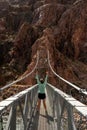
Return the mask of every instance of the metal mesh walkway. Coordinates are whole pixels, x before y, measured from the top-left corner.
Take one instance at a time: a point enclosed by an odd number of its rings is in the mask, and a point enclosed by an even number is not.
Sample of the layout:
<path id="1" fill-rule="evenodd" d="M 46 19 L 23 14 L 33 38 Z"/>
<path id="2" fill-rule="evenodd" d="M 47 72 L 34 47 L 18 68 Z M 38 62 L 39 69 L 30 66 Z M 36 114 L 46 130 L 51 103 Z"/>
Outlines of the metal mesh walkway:
<path id="1" fill-rule="evenodd" d="M 46 101 L 47 107 L 47 111 L 49 112 L 46 113 L 43 106 L 43 101 L 41 104 L 40 112 L 35 111 L 34 117 L 33 118 L 33 122 L 31 124 L 31 128 L 27 129 L 30 130 L 53 130 L 55 126 L 54 127 L 54 123 L 55 125 L 52 112 L 49 102 L 48 97 L 47 97 Z"/>

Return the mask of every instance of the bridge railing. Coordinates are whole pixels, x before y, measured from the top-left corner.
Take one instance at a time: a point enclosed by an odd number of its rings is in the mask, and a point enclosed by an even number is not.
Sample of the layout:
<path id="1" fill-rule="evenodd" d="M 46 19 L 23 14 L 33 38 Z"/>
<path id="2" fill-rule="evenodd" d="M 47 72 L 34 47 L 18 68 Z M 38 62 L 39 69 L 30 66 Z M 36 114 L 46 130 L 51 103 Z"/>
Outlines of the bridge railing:
<path id="1" fill-rule="evenodd" d="M 20 78 L 16 80 L 11 83 L 6 85 L 1 88 L 0 87 L 0 92 L 1 92 L 5 89 L 10 87 L 15 84 L 21 81 L 22 81 L 28 77 L 36 70 L 39 60 L 39 53 L 37 51 L 37 60 L 35 65 L 31 72 L 26 74 Z"/>
<path id="2" fill-rule="evenodd" d="M 37 100 L 37 91 L 38 89 L 37 84 L 33 86 L 32 87 L 25 90 L 15 95 L 8 98 L 3 101 L 0 102 L 0 121 L 1 119 L 0 126 L 0 130 L 27 130 L 28 128 L 29 126 L 30 128 L 30 123 L 32 119 L 32 117 L 34 113 L 35 108 Z M 17 121 L 20 116 L 21 121 L 20 119 L 20 124 L 19 121 L 17 126 Z M 30 119 L 29 120 L 29 121 L 26 120 Z M 5 118 L 7 119 L 4 119 Z"/>
<path id="3" fill-rule="evenodd" d="M 67 84 L 71 87 L 75 89 L 84 95 L 87 96 L 87 92 L 86 89 L 82 89 L 70 82 L 63 78 L 54 71 L 52 67 L 50 62 L 50 58 L 49 51 L 48 52 L 48 63 L 50 68 L 54 75 L 58 77 L 60 83 L 61 82 L 66 83 Z M 71 89 L 71 88 L 70 87 L 70 89 Z"/>
<path id="4" fill-rule="evenodd" d="M 56 124 L 55 122 L 56 125 L 55 130 L 79 130 L 77 129 L 82 130 L 86 130 L 87 128 L 87 106 L 83 104 L 77 100 L 72 97 L 73 96 L 68 95 L 60 90 L 56 88 L 50 84 L 48 82 L 47 91 L 48 96 L 49 100 L 51 109 L 52 107 L 53 112 L 53 116 L 55 120 Z"/>

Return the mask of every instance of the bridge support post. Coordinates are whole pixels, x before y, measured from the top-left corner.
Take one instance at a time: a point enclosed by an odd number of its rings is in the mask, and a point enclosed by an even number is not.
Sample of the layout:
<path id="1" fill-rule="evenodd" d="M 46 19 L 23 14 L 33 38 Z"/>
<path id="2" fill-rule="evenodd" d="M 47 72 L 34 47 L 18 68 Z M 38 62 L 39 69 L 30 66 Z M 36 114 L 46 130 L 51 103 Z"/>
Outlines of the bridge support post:
<path id="1" fill-rule="evenodd" d="M 56 100 L 56 95 L 54 90 L 53 99 L 53 116 L 55 119 L 55 112 Z"/>
<path id="2" fill-rule="evenodd" d="M 23 111 L 25 123 L 24 126 L 24 130 L 26 130 L 27 126 L 27 121 L 29 109 L 29 96 L 28 98 L 29 94 L 27 92 L 25 99 L 24 111 Z"/>
<path id="3" fill-rule="evenodd" d="M 67 106 L 68 118 L 68 130 L 77 130 L 74 122 L 73 113 L 73 107 L 72 106 L 68 104 Z"/>
<path id="4" fill-rule="evenodd" d="M 3 130 L 3 120 L 1 115 L 0 118 L 0 130 Z"/>
<path id="5" fill-rule="evenodd" d="M 65 105 L 60 96 L 59 94 L 57 97 L 57 100 L 58 98 L 56 107 L 57 117 L 57 129 L 59 130 L 63 130 L 62 127 L 61 123 L 62 115 L 64 111 Z"/>
<path id="6" fill-rule="evenodd" d="M 14 103 L 11 108 L 9 117 L 8 122 L 6 128 L 6 130 L 16 130 L 16 103 Z"/>
<path id="7" fill-rule="evenodd" d="M 33 105 L 33 92 L 31 92 L 30 95 L 30 117 L 32 117 L 32 113 Z M 31 120 L 31 119 L 30 118 L 30 120 Z"/>

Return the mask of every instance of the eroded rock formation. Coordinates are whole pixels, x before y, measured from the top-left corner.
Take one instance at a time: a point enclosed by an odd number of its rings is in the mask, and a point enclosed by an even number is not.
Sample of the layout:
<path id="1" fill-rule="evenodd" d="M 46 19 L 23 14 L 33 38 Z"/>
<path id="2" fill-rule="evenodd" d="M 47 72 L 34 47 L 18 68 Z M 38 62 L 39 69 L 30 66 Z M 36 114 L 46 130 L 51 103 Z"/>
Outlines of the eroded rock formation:
<path id="1" fill-rule="evenodd" d="M 14 74 L 16 78 L 20 75 L 24 75 L 30 72 L 33 68 L 35 64 L 36 60 L 37 51 L 44 50 L 45 50 L 45 53 L 43 53 L 42 58 L 44 58 L 45 54 L 49 49 L 51 63 L 53 68 L 59 75 L 75 84 L 79 85 L 79 87 L 87 89 L 86 85 L 87 83 L 87 28 L 87 0 L 79 0 L 77 1 L 73 0 L 70 2 L 69 0 L 65 0 L 59 1 L 55 0 L 35 1 L 37 0 L 30 1 L 32 0 L 26 1 L 13 1 L 15 2 L 15 6 L 11 5 L 12 1 L 8 8 L 7 14 L 8 15 L 4 14 L 0 21 L 0 28 L 0 42 L 1 40 L 0 47 L 0 51 L 4 48 L 6 48 L 5 52 L 4 50 L 2 56 L 0 56 L 0 59 L 4 59 L 2 63 L 1 69 L 2 71 L 2 66 L 6 68 L 12 68 L 11 72 L 15 71 L 17 73 L 11 73 L 9 75 Z M 53 84 L 64 91 L 69 92 L 67 91 L 71 89 L 70 88 L 67 84 L 65 84 L 60 81 L 58 81 L 58 78 L 54 76 L 52 72 L 49 71 L 49 67 L 47 66 L 48 67 L 43 67 L 43 69 L 39 67 L 38 70 L 40 73 L 41 71 L 44 76 L 46 70 L 48 70 L 50 74 L 49 78 L 49 82 Z M 24 81 L 22 82 L 25 84 L 31 84 L 31 85 L 35 83 L 35 71 L 32 76 Z M 5 77 L 1 76 L 2 81 L 5 81 Z M 23 5 L 25 2 L 25 6 Z M 7 74 L 8 78 L 9 74 Z M 8 71 L 9 72 L 9 69 L 7 69 Z M 2 73 L 4 72 L 3 70 Z M 3 47 L 2 46 L 3 43 Z"/>

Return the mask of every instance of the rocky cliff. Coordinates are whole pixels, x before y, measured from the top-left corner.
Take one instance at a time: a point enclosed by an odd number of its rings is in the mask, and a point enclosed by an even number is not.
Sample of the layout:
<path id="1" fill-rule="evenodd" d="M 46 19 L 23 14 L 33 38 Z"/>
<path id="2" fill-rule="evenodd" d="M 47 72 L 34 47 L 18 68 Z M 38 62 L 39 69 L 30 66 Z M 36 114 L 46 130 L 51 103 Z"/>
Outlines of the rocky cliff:
<path id="1" fill-rule="evenodd" d="M 82 88 L 83 88 L 87 89 L 87 57 L 87 21 L 87 0 L 70 0 L 72 1 L 67 0 L 63 0 L 59 1 L 55 0 L 43 0 L 45 1 L 39 0 L 40 1 L 34 0 L 30 0 L 26 1 L 18 0 L 13 2 L 9 0 L 9 3 L 4 4 L 6 5 L 0 3 L 2 8 L 2 11 L 0 14 L 0 50 L 2 54 L 0 56 L 1 82 L 0 80 L 1 85 L 5 84 L 5 83 L 17 78 L 21 75 L 30 72 L 33 68 L 35 64 L 37 51 L 39 51 L 44 50 L 42 56 L 43 60 L 45 56 L 45 60 L 46 59 L 45 54 L 49 49 L 51 63 L 54 70 L 61 76 L 66 79 Z M 42 64 L 38 66 L 38 68 L 39 73 L 42 72 L 41 76 L 42 75 L 44 75 L 46 70 L 48 70 L 50 74 L 49 78 L 49 82 L 50 82 L 55 85 L 62 90 L 67 92 L 71 88 L 66 84 L 65 84 L 60 81 L 60 83 L 58 82 L 58 78 L 54 76 L 52 72 L 50 70 L 48 65 L 41 68 Z M 30 78 L 23 82 L 24 84 L 28 83 L 29 84 L 33 84 L 35 81 L 34 76 L 35 78 L 35 72 Z M 4 9 L 5 11 L 4 13 L 3 11 Z"/>

